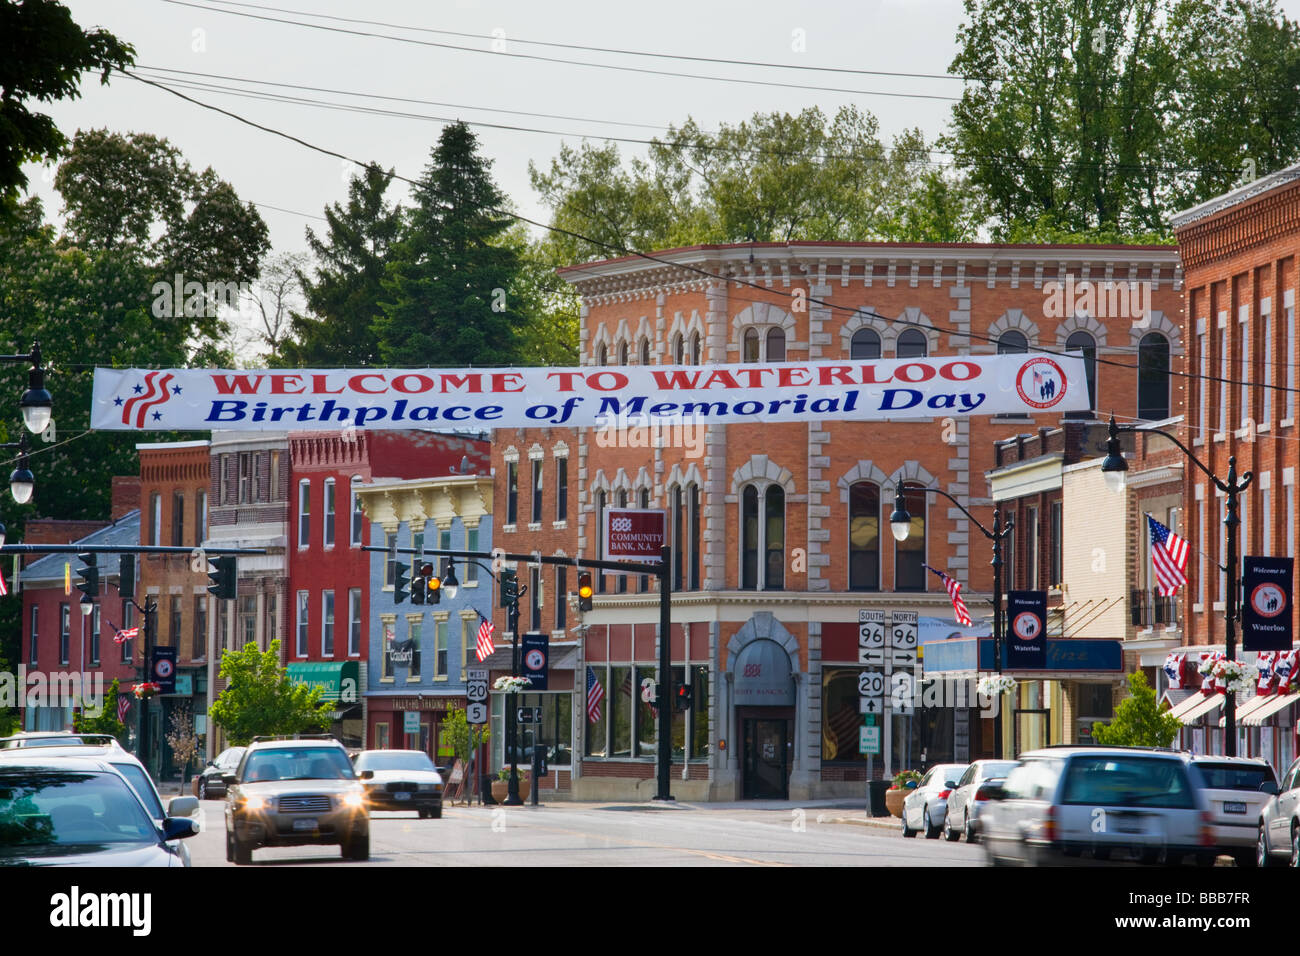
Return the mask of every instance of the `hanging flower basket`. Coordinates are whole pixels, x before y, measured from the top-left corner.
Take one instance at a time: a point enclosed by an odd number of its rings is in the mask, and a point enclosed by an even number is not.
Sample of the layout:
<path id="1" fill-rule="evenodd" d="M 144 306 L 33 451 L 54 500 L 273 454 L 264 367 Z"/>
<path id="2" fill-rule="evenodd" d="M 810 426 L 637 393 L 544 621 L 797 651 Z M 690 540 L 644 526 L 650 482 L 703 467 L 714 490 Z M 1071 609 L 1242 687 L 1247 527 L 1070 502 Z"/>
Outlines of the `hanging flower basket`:
<path id="1" fill-rule="evenodd" d="M 1017 682 L 1011 677 L 1004 675 L 994 675 L 981 678 L 977 685 L 977 694 L 982 697 L 991 698 L 1013 690 L 1017 687 Z"/>
<path id="2" fill-rule="evenodd" d="M 1226 685 L 1227 690 L 1238 693 L 1245 693 L 1255 686 L 1258 679 L 1258 669 L 1253 665 L 1248 665 L 1236 660 L 1221 659 L 1213 662 L 1212 673 L 1216 683 Z"/>
<path id="3" fill-rule="evenodd" d="M 493 689 L 507 693 L 517 693 L 528 689 L 531 683 L 530 678 L 525 677 L 501 676 L 493 683 Z"/>
<path id="4" fill-rule="evenodd" d="M 161 692 L 161 686 L 156 682 L 144 682 L 133 685 L 132 691 L 137 699 L 149 699 Z"/>

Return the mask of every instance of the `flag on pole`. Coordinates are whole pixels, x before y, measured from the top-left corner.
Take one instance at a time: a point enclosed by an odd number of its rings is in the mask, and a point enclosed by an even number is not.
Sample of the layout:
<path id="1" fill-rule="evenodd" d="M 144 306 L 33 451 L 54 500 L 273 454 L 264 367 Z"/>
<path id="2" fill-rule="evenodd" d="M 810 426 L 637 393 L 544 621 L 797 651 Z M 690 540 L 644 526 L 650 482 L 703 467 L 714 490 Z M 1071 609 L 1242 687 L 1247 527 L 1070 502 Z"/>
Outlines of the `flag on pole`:
<path id="1" fill-rule="evenodd" d="M 124 695 L 119 695 L 117 705 L 118 720 L 125 724 L 127 715 L 130 709 L 130 701 L 128 696 Z"/>
<path id="2" fill-rule="evenodd" d="M 589 722 L 593 723 L 601 720 L 601 710 L 600 706 L 604 695 L 603 687 L 597 679 L 593 669 L 588 665 L 586 678 L 587 694 L 587 716 Z"/>
<path id="3" fill-rule="evenodd" d="M 2 570 L 0 570 L 0 596 L 7 596 L 9 592 L 4 579 Z"/>
<path id="4" fill-rule="evenodd" d="M 124 644 L 127 640 L 139 637 L 139 627 L 135 626 L 127 629 L 117 631 L 113 639 L 116 644 Z"/>
<path id="5" fill-rule="evenodd" d="M 1158 583 L 1157 592 L 1163 596 L 1173 596 L 1180 586 L 1187 583 L 1185 572 L 1189 551 L 1188 543 L 1147 513 L 1150 537 L 1152 566 Z"/>
<path id="6" fill-rule="evenodd" d="M 959 582 L 940 571 L 928 565 L 923 565 L 941 579 L 951 599 L 955 614 L 956 621 L 963 626 L 971 626 L 972 622 L 965 604 L 961 596 L 961 586 Z"/>
<path id="7" fill-rule="evenodd" d="M 481 623 L 477 633 L 476 652 L 477 660 L 481 662 L 494 652 L 495 648 L 492 638 L 495 629 L 493 623 L 480 613 Z"/>

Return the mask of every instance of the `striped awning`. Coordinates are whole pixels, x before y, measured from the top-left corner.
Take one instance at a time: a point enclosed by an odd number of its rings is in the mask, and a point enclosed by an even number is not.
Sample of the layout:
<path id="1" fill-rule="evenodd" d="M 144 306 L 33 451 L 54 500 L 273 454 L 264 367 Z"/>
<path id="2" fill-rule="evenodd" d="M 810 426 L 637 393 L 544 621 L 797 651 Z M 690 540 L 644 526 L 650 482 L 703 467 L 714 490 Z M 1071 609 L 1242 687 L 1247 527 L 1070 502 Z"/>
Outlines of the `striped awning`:
<path id="1" fill-rule="evenodd" d="M 1169 714 L 1177 718 L 1181 721 L 1187 713 L 1198 707 L 1202 706 L 1209 698 L 1197 692 L 1192 692 L 1188 697 L 1172 708 Z"/>
<path id="2" fill-rule="evenodd" d="M 1202 696 L 1202 700 L 1194 706 L 1182 712 L 1179 716 L 1179 720 L 1184 724 L 1191 724 L 1222 706 L 1225 700 L 1225 695 L 1217 694 L 1212 694 L 1207 696 Z"/>
<path id="3" fill-rule="evenodd" d="M 1275 695 L 1264 699 L 1268 702 L 1255 708 L 1244 718 L 1240 721 L 1243 725 L 1254 726 L 1262 726 L 1271 716 L 1300 701 L 1300 694 Z"/>

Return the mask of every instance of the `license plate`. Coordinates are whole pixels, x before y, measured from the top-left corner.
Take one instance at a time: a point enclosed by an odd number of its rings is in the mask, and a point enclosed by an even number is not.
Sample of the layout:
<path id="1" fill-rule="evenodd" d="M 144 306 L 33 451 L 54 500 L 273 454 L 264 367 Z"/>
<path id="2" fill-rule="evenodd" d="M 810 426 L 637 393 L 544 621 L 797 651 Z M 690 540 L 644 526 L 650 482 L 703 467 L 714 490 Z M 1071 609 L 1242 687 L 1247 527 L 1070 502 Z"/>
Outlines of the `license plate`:
<path id="1" fill-rule="evenodd" d="M 411 799 L 411 794 L 408 792 L 397 792 L 392 795 L 396 801 L 406 801 Z"/>
<path id="2" fill-rule="evenodd" d="M 1247 814 L 1247 804 L 1243 802 L 1224 802 L 1224 812 L 1234 814 Z"/>
<path id="3" fill-rule="evenodd" d="M 296 831 L 313 831 L 317 829 L 317 820 L 314 818 L 304 818 L 293 820 L 293 829 Z"/>

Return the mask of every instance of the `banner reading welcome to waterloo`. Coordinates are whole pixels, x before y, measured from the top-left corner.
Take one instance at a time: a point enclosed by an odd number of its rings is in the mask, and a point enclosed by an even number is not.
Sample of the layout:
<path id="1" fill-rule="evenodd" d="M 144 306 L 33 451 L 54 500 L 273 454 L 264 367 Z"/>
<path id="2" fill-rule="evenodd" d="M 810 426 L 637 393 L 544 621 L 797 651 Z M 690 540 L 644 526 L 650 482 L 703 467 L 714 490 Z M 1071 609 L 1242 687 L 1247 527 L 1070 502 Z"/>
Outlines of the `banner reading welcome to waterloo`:
<path id="1" fill-rule="evenodd" d="M 107 430 L 237 430 L 454 427 L 485 428 L 560 425 L 570 427 L 621 427 L 683 423 L 765 423 L 834 420 L 879 420 L 1088 410 L 1089 406 L 1083 359 L 1073 356 L 1019 354 L 863 361 L 685 366 L 593 366 L 582 368 L 293 370 L 95 369 L 91 428 Z"/>

